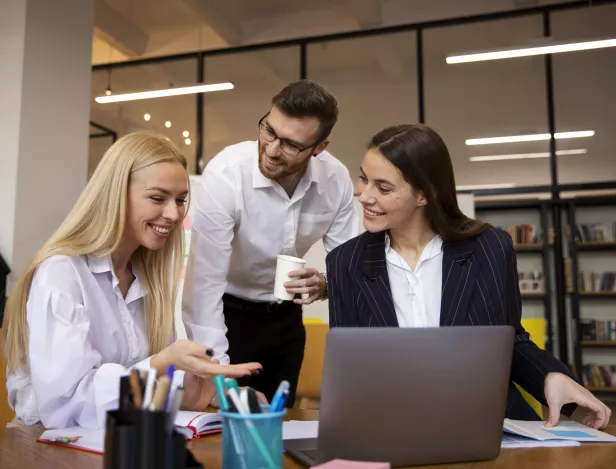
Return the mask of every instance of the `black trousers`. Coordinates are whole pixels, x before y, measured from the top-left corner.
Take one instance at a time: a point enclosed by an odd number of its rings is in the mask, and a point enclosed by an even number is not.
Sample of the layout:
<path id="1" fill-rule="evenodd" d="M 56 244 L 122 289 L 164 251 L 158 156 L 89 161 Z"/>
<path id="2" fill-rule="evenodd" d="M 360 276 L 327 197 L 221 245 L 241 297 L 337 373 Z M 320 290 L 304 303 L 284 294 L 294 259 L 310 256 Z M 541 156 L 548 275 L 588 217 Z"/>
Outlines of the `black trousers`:
<path id="1" fill-rule="evenodd" d="M 260 362 L 263 367 L 261 374 L 237 380 L 241 386 L 249 386 L 263 393 L 270 402 L 281 381 L 286 379 L 290 384 L 289 395 L 286 406 L 291 408 L 295 401 L 297 385 L 304 354 L 305 340 L 305 329 L 303 323 L 301 306 L 288 301 L 278 304 L 263 303 L 248 301 L 227 294 L 223 295 L 224 314 L 229 344 L 228 354 L 232 363 Z"/>

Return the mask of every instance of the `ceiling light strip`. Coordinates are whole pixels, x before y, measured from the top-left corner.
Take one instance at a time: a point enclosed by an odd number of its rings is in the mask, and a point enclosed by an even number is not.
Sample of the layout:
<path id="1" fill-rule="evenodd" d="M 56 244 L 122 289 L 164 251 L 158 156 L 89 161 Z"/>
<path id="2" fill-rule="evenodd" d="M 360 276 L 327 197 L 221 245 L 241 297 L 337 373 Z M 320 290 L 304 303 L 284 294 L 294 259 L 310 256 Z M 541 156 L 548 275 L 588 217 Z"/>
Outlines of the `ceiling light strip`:
<path id="1" fill-rule="evenodd" d="M 454 64 L 483 61 L 531 56 L 568 52 L 589 50 L 612 47 L 616 47 L 616 38 L 607 39 L 579 42 L 571 42 L 529 47 L 520 47 L 460 55 L 450 56 L 445 59 L 448 64 Z"/>
<path id="2" fill-rule="evenodd" d="M 470 157 L 469 160 L 473 162 L 487 161 L 510 160 L 524 159 L 541 158 L 548 158 L 551 154 L 548 152 L 542 152 L 540 153 L 533 153 L 511 154 L 496 155 L 478 156 Z M 589 151 L 586 149 L 575 149 L 571 150 L 560 150 L 556 151 L 556 156 L 575 155 L 585 154 Z"/>
<path id="3" fill-rule="evenodd" d="M 235 88 L 233 84 L 229 82 L 223 83 L 176 88 L 171 88 L 165 89 L 131 93 L 96 97 L 95 100 L 98 104 L 130 101 L 182 95 L 219 91 L 228 90 Z"/>
<path id="4" fill-rule="evenodd" d="M 511 143 L 524 142 L 548 140 L 550 139 L 550 133 L 544 134 L 536 134 L 509 136 L 497 137 L 481 138 L 467 139 L 465 143 L 468 145 L 496 144 L 503 143 Z M 577 138 L 590 137 L 594 136 L 595 132 L 591 130 L 589 131 L 584 131 L 562 132 L 554 134 L 555 139 L 562 139 Z"/>

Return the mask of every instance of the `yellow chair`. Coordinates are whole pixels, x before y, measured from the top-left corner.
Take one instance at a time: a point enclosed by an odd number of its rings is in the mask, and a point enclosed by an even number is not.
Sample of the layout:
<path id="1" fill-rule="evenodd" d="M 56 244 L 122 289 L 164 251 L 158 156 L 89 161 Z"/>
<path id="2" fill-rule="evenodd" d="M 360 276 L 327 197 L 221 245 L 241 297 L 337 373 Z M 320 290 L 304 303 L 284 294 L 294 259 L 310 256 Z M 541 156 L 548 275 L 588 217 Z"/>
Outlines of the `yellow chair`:
<path id="1" fill-rule="evenodd" d="M 528 319 L 522 319 L 521 323 L 524 328 L 530 335 L 532 341 L 541 349 L 545 349 L 545 319 L 537 318 L 532 318 Z M 520 390 L 524 398 L 541 418 L 543 417 L 542 405 L 533 397 L 522 388 L 516 384 Z"/>
<path id="2" fill-rule="evenodd" d="M 1 352 L 2 346 L 2 329 L 0 329 L 0 428 L 4 428 L 8 423 L 12 421 L 15 416 L 15 414 L 8 404 L 8 397 L 6 387 L 6 364 L 4 360 L 3 356 Z"/>
<path id="3" fill-rule="evenodd" d="M 296 407 L 303 408 L 318 408 L 318 404 L 321 394 L 321 382 L 325 349 L 326 336 L 330 326 L 319 319 L 313 318 L 306 318 L 304 321 L 306 332 L 306 342 L 302 366 L 299 377 L 297 391 Z"/>

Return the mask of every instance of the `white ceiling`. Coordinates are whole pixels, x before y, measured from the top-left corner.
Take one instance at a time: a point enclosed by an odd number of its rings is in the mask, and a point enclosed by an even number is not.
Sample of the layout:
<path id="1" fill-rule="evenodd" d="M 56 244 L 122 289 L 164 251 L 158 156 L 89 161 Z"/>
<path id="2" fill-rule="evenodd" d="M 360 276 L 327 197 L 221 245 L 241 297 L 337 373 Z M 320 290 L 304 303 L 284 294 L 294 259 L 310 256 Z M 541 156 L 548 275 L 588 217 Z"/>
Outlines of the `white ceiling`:
<path id="1" fill-rule="evenodd" d="M 326 34 L 399 24 L 466 16 L 546 4 L 563 3 L 562 0 L 312 0 L 97 0 L 93 49 L 93 64 L 194 51 L 198 49 L 211 49 L 312 35 Z"/>
<path id="2" fill-rule="evenodd" d="M 319 0 L 98 0 L 92 62 L 102 63 L 303 36 L 339 32 L 376 26 L 470 15 L 561 1 L 505 0 Z M 508 146 L 467 147 L 464 143 L 465 138 L 547 132 L 544 66 L 542 57 L 452 66 L 444 64 L 447 53 L 510 46 L 535 40 L 543 35 L 540 15 L 472 25 L 432 29 L 424 33 L 426 117 L 450 147 L 459 184 L 514 182 L 541 184 L 549 183 L 548 159 L 469 163 L 468 156 L 547 151 L 546 142 Z M 308 76 L 329 88 L 339 100 L 341 115 L 331 147 L 355 175 L 368 137 L 385 125 L 417 121 L 415 32 L 402 33 L 309 45 L 308 50 Z M 565 54 L 554 59 L 556 114 L 557 131 L 594 129 L 597 134 L 592 140 L 559 142 L 559 149 L 589 148 L 588 156 L 563 157 L 561 181 L 616 178 L 616 137 L 612 130 L 616 96 L 612 83 L 616 83 L 616 50 Z M 233 81 L 235 90 L 205 95 L 205 158 L 210 158 L 227 144 L 256 137 L 256 121 L 268 108 L 269 100 L 282 86 L 299 77 L 299 55 L 297 46 L 246 53 L 219 55 L 206 58 L 205 73 L 207 82 Z M 195 96 L 185 96 L 117 104 L 92 106 L 92 119 L 121 133 L 144 126 L 164 133 L 182 145 L 181 131 L 189 130 L 194 137 L 196 130 Z M 191 84 L 197 79 L 194 60 L 116 69 L 111 76 L 113 93 Z M 567 11 L 553 15 L 553 34 L 556 39 L 616 35 L 616 4 L 585 10 Z M 102 71 L 93 73 L 92 97 L 103 94 L 110 76 Z M 194 160 L 194 142 L 184 149 Z M 150 122 L 143 121 L 145 111 L 153 115 Z M 173 121 L 171 130 L 163 127 L 166 120 Z"/>

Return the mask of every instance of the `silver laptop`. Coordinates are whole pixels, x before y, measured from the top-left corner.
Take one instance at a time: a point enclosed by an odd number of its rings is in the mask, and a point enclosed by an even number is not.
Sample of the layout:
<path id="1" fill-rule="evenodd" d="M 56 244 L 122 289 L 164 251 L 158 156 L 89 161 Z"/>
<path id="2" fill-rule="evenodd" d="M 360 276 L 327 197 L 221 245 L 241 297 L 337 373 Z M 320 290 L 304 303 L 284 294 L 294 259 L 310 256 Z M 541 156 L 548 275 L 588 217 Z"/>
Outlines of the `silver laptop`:
<path id="1" fill-rule="evenodd" d="M 436 464 L 493 459 L 499 455 L 510 375 L 514 335 L 514 329 L 509 326 L 476 326 L 470 327 L 414 328 L 335 328 L 328 332 L 323 373 L 318 435 L 316 439 L 288 440 L 283 443 L 287 453 L 308 467 L 334 459 L 389 462 L 394 467 L 428 464 Z"/>

